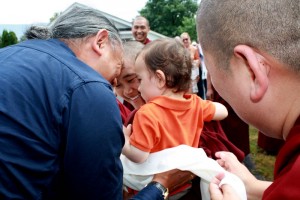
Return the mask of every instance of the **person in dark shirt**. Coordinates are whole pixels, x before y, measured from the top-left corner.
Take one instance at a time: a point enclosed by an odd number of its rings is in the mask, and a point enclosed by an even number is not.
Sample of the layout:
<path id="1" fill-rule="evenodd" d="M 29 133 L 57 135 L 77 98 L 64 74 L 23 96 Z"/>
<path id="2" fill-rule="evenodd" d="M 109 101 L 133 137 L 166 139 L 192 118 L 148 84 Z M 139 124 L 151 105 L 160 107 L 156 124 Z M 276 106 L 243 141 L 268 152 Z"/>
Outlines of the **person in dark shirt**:
<path id="1" fill-rule="evenodd" d="M 0 199 L 122 199 L 122 179 L 123 171 L 120 159 L 121 150 L 124 144 L 124 139 L 120 114 L 112 88 L 111 83 L 120 72 L 122 63 L 122 42 L 115 26 L 97 10 L 87 7 L 77 5 L 65 11 L 53 22 L 46 28 L 31 27 L 26 34 L 31 39 L 15 45 L 0 49 L 0 165 Z"/>

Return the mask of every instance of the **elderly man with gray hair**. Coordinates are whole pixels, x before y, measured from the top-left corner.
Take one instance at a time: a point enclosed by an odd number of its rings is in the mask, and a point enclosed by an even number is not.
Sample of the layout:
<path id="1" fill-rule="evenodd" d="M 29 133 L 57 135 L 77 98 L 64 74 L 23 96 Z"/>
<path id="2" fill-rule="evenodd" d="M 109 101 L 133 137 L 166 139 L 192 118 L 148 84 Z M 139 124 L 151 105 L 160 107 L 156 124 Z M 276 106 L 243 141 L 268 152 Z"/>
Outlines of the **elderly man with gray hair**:
<path id="1" fill-rule="evenodd" d="M 1 96 L 0 109 L 0 199 L 122 199 L 122 175 L 123 171 L 119 156 L 124 143 L 120 113 L 116 103 L 116 98 L 112 90 L 111 83 L 120 72 L 122 64 L 122 43 L 115 26 L 102 15 L 100 11 L 84 6 L 74 6 L 61 15 L 48 27 L 43 28 L 33 27 L 27 32 L 27 36 L 30 40 L 0 50 L 0 92 Z"/>

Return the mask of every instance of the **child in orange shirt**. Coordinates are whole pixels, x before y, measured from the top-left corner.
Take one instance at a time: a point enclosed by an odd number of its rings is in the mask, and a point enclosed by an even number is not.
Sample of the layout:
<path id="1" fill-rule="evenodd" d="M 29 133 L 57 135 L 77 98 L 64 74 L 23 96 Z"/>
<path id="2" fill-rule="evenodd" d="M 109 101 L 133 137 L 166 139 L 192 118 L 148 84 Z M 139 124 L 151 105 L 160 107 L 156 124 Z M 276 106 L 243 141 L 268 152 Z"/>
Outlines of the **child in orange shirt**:
<path id="1" fill-rule="evenodd" d="M 137 57 L 135 64 L 136 73 L 140 82 L 139 90 L 143 98 L 147 103 L 140 108 L 137 112 L 134 119 L 131 132 L 131 125 L 124 129 L 125 139 L 125 144 L 123 148 L 122 154 L 132 161 L 138 163 L 142 163 L 148 158 L 149 154 L 155 152 L 168 148 L 175 147 L 181 144 L 185 144 L 194 147 L 198 147 L 201 132 L 203 127 L 204 121 L 221 120 L 225 118 L 228 113 L 226 107 L 219 103 L 201 99 L 201 98 L 193 94 L 187 94 L 190 86 L 190 78 L 192 63 L 189 53 L 180 42 L 174 39 L 167 38 L 156 40 L 146 45 Z"/>
<path id="2" fill-rule="evenodd" d="M 200 135 L 205 121 L 218 120 L 224 119 L 227 115 L 227 109 L 222 104 L 202 99 L 195 94 L 188 94 L 191 81 L 191 75 L 192 61 L 189 51 L 185 49 L 182 43 L 174 39 L 166 38 L 156 40 L 146 45 L 138 55 L 135 64 L 135 70 L 140 84 L 138 89 L 146 103 L 139 109 L 135 115 L 131 130 L 131 125 L 124 127 L 125 144 L 122 151 L 123 155 L 133 162 L 138 163 L 144 162 L 150 154 L 169 148 L 175 147 L 184 144 L 189 146 L 198 148 L 200 139 Z"/>

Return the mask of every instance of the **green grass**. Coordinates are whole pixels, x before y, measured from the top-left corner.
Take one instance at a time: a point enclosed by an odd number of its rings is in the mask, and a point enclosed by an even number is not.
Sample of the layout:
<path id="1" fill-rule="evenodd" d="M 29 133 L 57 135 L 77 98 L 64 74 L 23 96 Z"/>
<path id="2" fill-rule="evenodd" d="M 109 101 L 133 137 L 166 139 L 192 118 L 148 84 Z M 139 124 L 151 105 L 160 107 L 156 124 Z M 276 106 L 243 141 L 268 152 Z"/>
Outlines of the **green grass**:
<path id="1" fill-rule="evenodd" d="M 263 179 L 268 181 L 272 181 L 273 179 L 273 175 L 274 165 L 276 157 L 271 155 L 267 155 L 265 151 L 264 153 L 264 150 L 257 146 L 258 130 L 250 126 L 250 148 L 252 159 L 255 165 L 255 169 L 252 171 L 253 173 L 262 177 L 261 179 Z"/>

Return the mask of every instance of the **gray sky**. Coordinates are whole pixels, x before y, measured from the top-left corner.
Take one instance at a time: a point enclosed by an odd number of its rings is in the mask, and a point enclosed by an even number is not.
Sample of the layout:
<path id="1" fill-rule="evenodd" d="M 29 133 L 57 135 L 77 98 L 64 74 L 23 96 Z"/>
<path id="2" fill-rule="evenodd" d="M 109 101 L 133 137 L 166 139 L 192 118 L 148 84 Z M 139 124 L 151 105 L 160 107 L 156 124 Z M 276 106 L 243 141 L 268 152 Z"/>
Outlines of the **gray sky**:
<path id="1" fill-rule="evenodd" d="M 1 0 L 0 24 L 27 24 L 43 22 L 47 23 L 52 16 L 53 16 L 55 12 L 62 12 L 73 3 L 76 2 L 84 4 L 90 6 L 128 21 L 131 21 L 146 4 L 147 0 Z"/>

